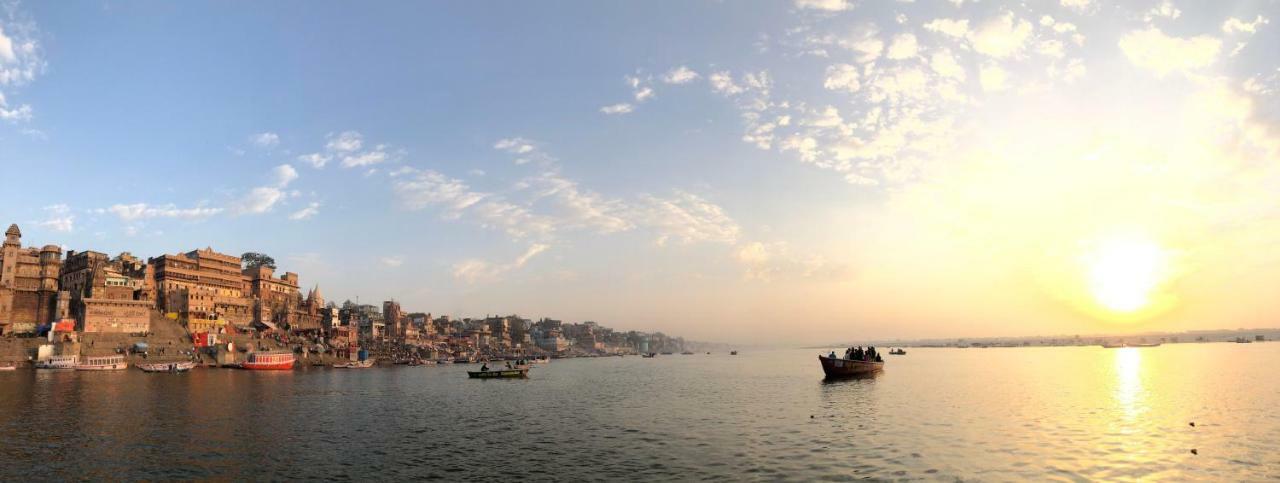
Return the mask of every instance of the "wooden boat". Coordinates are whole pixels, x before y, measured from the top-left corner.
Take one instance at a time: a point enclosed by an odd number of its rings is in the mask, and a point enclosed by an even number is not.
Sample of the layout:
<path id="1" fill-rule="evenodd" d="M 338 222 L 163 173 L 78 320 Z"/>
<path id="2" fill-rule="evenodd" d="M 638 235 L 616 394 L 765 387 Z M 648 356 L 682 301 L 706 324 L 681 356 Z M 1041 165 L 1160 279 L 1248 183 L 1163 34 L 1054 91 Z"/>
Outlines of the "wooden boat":
<path id="1" fill-rule="evenodd" d="M 539 357 L 530 359 L 530 362 L 536 364 L 547 364 L 551 362 L 551 358 L 547 356 L 542 356 L 544 357 Z"/>
<path id="2" fill-rule="evenodd" d="M 86 357 L 83 362 L 75 366 L 75 370 L 86 371 L 120 370 L 128 368 L 128 364 L 123 355 L 108 356 Z"/>
<path id="3" fill-rule="evenodd" d="M 0 371 L 14 371 L 18 368 L 14 365 L 0 365 Z"/>
<path id="4" fill-rule="evenodd" d="M 1152 343 L 1130 343 L 1122 341 L 1118 343 L 1114 342 L 1105 343 L 1101 346 L 1104 348 L 1126 348 L 1130 347 L 1134 348 L 1153 347 L 1157 347 L 1162 344 L 1158 342 Z"/>
<path id="5" fill-rule="evenodd" d="M 467 371 L 469 378 L 523 378 L 527 377 L 528 369 L 526 366 L 525 368 L 478 371 Z"/>
<path id="6" fill-rule="evenodd" d="M 657 354 L 652 352 L 641 355 L 644 358 L 652 358 L 656 357 Z"/>
<path id="7" fill-rule="evenodd" d="M 730 352 L 730 355 L 738 355 L 738 351 L 735 350 Z"/>
<path id="8" fill-rule="evenodd" d="M 187 361 L 183 362 L 157 363 L 139 364 L 136 366 L 144 372 L 153 373 L 180 373 L 189 371 L 197 365 L 194 362 Z"/>
<path id="9" fill-rule="evenodd" d="M 690 351 L 686 351 L 681 353 L 683 355 L 692 355 L 695 353 Z"/>
<path id="10" fill-rule="evenodd" d="M 239 365 L 240 368 L 248 370 L 292 370 L 295 360 L 294 354 L 285 352 L 250 352 L 245 362 Z"/>
<path id="11" fill-rule="evenodd" d="M 78 363 L 78 355 L 55 355 L 45 360 L 37 361 L 34 366 L 38 369 L 53 369 L 66 370 L 75 369 Z"/>
<path id="12" fill-rule="evenodd" d="M 891 349 L 889 353 L 891 355 L 905 355 L 906 351 L 903 349 L 897 348 L 899 349 Z"/>
<path id="13" fill-rule="evenodd" d="M 350 369 L 355 368 L 368 368 L 373 367 L 374 363 L 374 359 L 367 359 L 363 361 L 359 361 L 343 363 L 333 364 L 332 368 L 340 368 L 338 369 L 346 368 Z"/>
<path id="14" fill-rule="evenodd" d="M 874 373 L 883 370 L 884 362 L 868 361 L 862 361 L 836 358 L 832 358 L 825 355 L 818 355 L 825 377 L 832 378 L 865 375 Z"/>

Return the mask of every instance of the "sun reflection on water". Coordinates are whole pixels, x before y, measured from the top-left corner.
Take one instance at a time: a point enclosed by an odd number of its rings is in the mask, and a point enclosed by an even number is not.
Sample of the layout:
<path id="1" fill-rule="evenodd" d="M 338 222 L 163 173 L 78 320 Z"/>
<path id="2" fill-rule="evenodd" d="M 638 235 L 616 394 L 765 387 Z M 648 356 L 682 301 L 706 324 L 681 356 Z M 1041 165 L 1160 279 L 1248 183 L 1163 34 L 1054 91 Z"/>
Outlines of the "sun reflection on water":
<path id="1" fill-rule="evenodd" d="M 1129 347 L 1131 348 L 1115 349 L 1114 369 L 1115 375 L 1114 395 L 1113 395 L 1125 423 L 1133 423 L 1143 413 L 1147 411 L 1146 395 L 1143 383 L 1143 371 L 1141 349 Z M 1132 428 L 1132 424 L 1126 424 L 1127 427 Z"/>

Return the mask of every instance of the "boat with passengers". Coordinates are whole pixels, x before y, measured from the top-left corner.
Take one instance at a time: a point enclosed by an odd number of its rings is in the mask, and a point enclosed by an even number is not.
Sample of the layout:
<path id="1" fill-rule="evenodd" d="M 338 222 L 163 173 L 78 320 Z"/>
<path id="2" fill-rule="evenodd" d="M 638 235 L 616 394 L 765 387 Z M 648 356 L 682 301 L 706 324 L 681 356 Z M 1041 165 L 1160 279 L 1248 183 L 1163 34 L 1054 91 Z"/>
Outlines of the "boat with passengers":
<path id="1" fill-rule="evenodd" d="M 834 351 L 827 355 L 818 355 L 819 359 L 826 378 L 852 377 L 870 375 L 883 370 L 884 362 L 882 358 L 874 352 L 874 348 L 870 348 L 864 351 L 860 348 L 856 351 L 851 348 L 845 352 L 845 357 L 837 357 Z"/>

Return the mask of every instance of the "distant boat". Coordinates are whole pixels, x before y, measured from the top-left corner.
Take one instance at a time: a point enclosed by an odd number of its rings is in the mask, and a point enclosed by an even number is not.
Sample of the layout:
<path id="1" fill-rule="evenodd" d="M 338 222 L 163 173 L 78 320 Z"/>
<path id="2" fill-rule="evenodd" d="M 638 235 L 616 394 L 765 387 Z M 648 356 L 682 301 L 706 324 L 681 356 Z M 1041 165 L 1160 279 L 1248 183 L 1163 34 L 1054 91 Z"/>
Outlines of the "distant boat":
<path id="1" fill-rule="evenodd" d="M 507 369 L 499 370 L 477 371 L 467 371 L 469 378 L 526 378 L 529 369 L 527 367 L 520 369 Z"/>
<path id="2" fill-rule="evenodd" d="M 882 370 L 885 362 L 869 361 L 862 361 L 846 359 L 834 358 L 823 355 L 818 355 L 824 373 L 827 378 L 836 378 L 871 374 Z"/>
<path id="3" fill-rule="evenodd" d="M 551 362 L 551 358 L 548 356 L 543 356 L 541 357 L 537 357 L 530 359 L 530 362 L 537 364 L 547 364 Z"/>
<path id="4" fill-rule="evenodd" d="M 674 353 L 672 352 L 661 352 L 662 355 L 671 355 Z"/>
<path id="5" fill-rule="evenodd" d="M 895 348 L 897 349 L 891 349 L 889 352 L 890 355 L 905 355 L 906 351 L 905 350 L 900 348 Z"/>
<path id="6" fill-rule="evenodd" d="M 250 352 L 245 362 L 239 365 L 240 368 L 248 370 L 292 370 L 295 360 L 294 354 L 285 352 Z"/>
<path id="7" fill-rule="evenodd" d="M 656 357 L 657 353 L 649 352 L 651 353 L 646 353 L 641 356 L 644 358 L 652 358 Z"/>
<path id="8" fill-rule="evenodd" d="M 738 355 L 738 351 L 735 350 L 730 352 L 730 355 Z"/>
<path id="9" fill-rule="evenodd" d="M 177 373 L 186 372 L 195 367 L 196 363 L 187 361 L 188 362 L 162 363 L 158 363 L 138 364 L 137 367 L 144 372 L 155 373 Z"/>
<path id="10" fill-rule="evenodd" d="M 89 357 L 83 359 L 83 363 L 75 365 L 75 370 L 86 371 L 121 370 L 127 368 L 128 364 L 122 355 Z"/>
<path id="11" fill-rule="evenodd" d="M 1148 343 L 1144 342 L 1136 343 L 1130 343 L 1122 341 L 1120 342 L 1110 342 L 1102 344 L 1102 348 L 1127 348 L 1131 347 L 1133 348 L 1156 347 L 1160 346 L 1161 342 Z"/>
<path id="12" fill-rule="evenodd" d="M 36 369 L 47 369 L 64 370 L 75 369 L 78 362 L 78 355 L 55 355 L 47 359 L 35 362 Z"/>
<path id="13" fill-rule="evenodd" d="M 368 368 L 373 367 L 374 363 L 374 359 L 365 359 L 367 360 L 360 361 L 343 363 L 333 364 L 332 368 L 343 368 L 347 369 L 362 368 Z"/>
<path id="14" fill-rule="evenodd" d="M 0 371 L 14 371 L 17 369 L 16 365 L 11 364 L 7 364 L 5 365 L 0 365 Z"/>
<path id="15" fill-rule="evenodd" d="M 1253 341 L 1249 339 L 1242 337 L 1237 337 L 1235 340 L 1236 343 L 1252 343 Z"/>
<path id="16" fill-rule="evenodd" d="M 690 351 L 686 351 L 681 353 L 683 355 L 692 355 L 695 353 Z"/>

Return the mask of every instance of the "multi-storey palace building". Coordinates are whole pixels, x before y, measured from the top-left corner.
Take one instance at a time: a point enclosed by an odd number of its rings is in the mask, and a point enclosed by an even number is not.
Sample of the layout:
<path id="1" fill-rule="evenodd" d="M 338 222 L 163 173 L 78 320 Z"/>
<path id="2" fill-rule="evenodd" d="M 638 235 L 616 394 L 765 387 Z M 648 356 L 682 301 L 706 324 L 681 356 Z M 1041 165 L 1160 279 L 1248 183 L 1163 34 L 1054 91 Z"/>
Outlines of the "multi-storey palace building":
<path id="1" fill-rule="evenodd" d="M 180 254 L 168 255 L 152 258 L 148 261 L 153 266 L 159 307 L 166 312 L 178 314 L 178 318 L 186 320 L 190 332 L 213 331 L 228 323 L 245 327 L 253 322 L 252 304 L 247 295 L 240 257 L 215 252 L 210 248 Z"/>
<path id="2" fill-rule="evenodd" d="M 5 238 L 0 251 L 0 334 L 35 332 L 38 325 L 46 324 L 64 317 L 67 305 L 67 295 L 59 295 L 58 279 L 61 268 L 61 248 L 54 245 L 47 245 L 42 248 L 29 247 L 24 249 L 21 245 L 21 232 L 16 225 L 11 225 L 5 233 Z"/>

